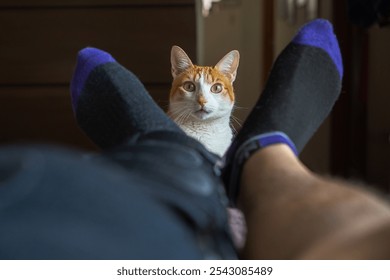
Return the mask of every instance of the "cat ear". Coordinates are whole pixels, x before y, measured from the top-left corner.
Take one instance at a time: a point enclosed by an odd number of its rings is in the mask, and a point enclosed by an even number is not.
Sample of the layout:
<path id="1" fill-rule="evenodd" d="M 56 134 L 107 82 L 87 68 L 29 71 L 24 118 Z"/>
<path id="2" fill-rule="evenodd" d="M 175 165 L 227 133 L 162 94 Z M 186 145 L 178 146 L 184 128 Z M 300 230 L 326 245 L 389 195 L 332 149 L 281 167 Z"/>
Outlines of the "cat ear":
<path id="1" fill-rule="evenodd" d="M 232 82 L 234 82 L 235 78 L 236 78 L 237 70 L 239 64 L 239 60 L 240 56 L 238 51 L 237 50 L 233 50 L 227 54 L 216 64 L 215 68 L 217 69 L 228 77 L 231 81 Z"/>
<path id="2" fill-rule="evenodd" d="M 190 59 L 183 49 L 177 46 L 173 46 L 171 50 L 171 69 L 173 78 L 174 78 L 189 68 L 193 66 L 193 65 Z"/>

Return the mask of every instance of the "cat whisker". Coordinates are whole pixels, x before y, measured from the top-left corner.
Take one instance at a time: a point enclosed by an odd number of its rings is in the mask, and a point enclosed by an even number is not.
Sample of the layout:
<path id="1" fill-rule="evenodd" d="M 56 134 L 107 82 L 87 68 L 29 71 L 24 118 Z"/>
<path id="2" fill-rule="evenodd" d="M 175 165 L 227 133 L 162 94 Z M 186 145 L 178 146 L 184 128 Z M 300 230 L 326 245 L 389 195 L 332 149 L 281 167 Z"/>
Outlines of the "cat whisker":
<path id="1" fill-rule="evenodd" d="M 181 124 L 185 123 L 189 116 L 190 116 L 191 112 L 190 108 L 186 107 L 184 108 L 179 109 L 181 110 L 176 110 L 174 116 L 174 121 L 179 124 Z"/>
<path id="2" fill-rule="evenodd" d="M 183 122 L 181 121 L 183 117 L 183 113 L 179 113 L 181 114 L 176 114 L 174 118 L 174 121 L 179 124 L 180 124 Z"/>
<path id="3" fill-rule="evenodd" d="M 249 108 L 248 107 L 244 107 L 235 105 L 233 106 L 233 110 L 237 110 L 235 109 L 242 110 L 249 110 Z"/>
<path id="4" fill-rule="evenodd" d="M 230 125 L 231 128 L 234 135 L 236 135 L 238 132 L 234 126 L 232 125 Z"/>
<path id="5" fill-rule="evenodd" d="M 184 121 L 186 122 L 190 116 L 191 116 L 192 112 L 190 109 L 187 113 L 187 114 Z"/>
<path id="6" fill-rule="evenodd" d="M 231 121 L 230 126 L 232 130 L 234 135 L 236 135 L 238 132 L 236 128 L 236 124 L 240 129 L 242 127 L 241 120 L 236 117 L 232 115 L 231 116 Z"/>
<path id="7" fill-rule="evenodd" d="M 179 106 L 178 108 L 177 106 L 175 110 L 171 110 L 169 111 L 169 115 L 173 118 L 177 117 L 188 110 L 189 110 L 189 106 Z"/>
<path id="8" fill-rule="evenodd" d="M 240 127 L 242 127 L 242 121 L 240 119 L 233 115 L 231 115 L 231 120 L 232 120 Z"/>
<path id="9" fill-rule="evenodd" d="M 181 111 L 180 109 L 180 114 L 187 114 L 192 112 L 192 108 L 189 106 L 185 106 L 187 107 L 183 107 Z"/>
<path id="10" fill-rule="evenodd" d="M 180 114 L 177 119 L 177 123 L 182 124 L 183 124 L 186 117 L 184 116 L 186 116 L 186 112 L 184 112 Z"/>

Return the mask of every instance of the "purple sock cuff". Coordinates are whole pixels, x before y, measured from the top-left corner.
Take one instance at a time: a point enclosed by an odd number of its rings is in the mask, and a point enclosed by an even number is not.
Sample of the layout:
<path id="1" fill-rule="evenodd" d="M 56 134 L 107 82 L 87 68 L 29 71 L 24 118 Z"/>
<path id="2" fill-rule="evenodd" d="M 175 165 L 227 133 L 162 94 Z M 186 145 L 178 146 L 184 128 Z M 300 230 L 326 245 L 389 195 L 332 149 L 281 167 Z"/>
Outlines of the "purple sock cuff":
<path id="1" fill-rule="evenodd" d="M 116 62 L 114 58 L 108 53 L 95 48 L 88 47 L 81 50 L 78 54 L 76 67 L 71 83 L 71 93 L 73 110 L 76 111 L 78 99 L 86 81 L 88 77 L 92 70 L 96 68 L 97 66 L 111 62 Z"/>
<path id="2" fill-rule="evenodd" d="M 238 164 L 242 164 L 245 160 L 249 158 L 251 154 L 260 149 L 271 145 L 278 144 L 285 144 L 290 147 L 290 148 L 294 153 L 297 157 L 299 155 L 298 151 L 295 145 L 289 137 L 285 133 L 276 131 L 275 132 L 271 132 L 258 135 L 248 139 L 245 143 L 241 145 L 236 154 L 237 155 L 236 160 Z"/>
<path id="3" fill-rule="evenodd" d="M 285 133 L 279 132 L 272 132 L 270 133 L 262 134 L 258 136 L 257 140 L 259 144 L 262 148 L 275 144 L 287 144 L 297 157 L 299 154 L 295 145 L 291 140 Z"/>
<path id="4" fill-rule="evenodd" d="M 320 48 L 327 52 L 335 64 L 339 73 L 341 80 L 343 76 L 343 67 L 342 58 L 339 46 L 338 41 L 334 33 L 332 24 L 328 20 L 322 19 L 317 19 L 308 23 L 301 28 L 292 41 L 294 43 L 298 44 L 311 46 Z"/>

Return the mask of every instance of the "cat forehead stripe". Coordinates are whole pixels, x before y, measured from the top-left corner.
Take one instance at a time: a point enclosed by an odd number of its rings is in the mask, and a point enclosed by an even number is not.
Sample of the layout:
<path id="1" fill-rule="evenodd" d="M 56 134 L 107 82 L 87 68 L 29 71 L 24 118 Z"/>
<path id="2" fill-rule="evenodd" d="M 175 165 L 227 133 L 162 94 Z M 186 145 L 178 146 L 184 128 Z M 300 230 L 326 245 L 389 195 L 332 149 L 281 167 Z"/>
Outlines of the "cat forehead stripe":
<path id="1" fill-rule="evenodd" d="M 194 66 L 193 73 L 190 73 L 189 79 L 190 78 L 194 79 L 194 81 L 198 82 L 202 77 L 205 82 L 212 83 L 218 81 L 222 81 L 220 77 L 216 71 L 211 67 L 206 67 Z"/>

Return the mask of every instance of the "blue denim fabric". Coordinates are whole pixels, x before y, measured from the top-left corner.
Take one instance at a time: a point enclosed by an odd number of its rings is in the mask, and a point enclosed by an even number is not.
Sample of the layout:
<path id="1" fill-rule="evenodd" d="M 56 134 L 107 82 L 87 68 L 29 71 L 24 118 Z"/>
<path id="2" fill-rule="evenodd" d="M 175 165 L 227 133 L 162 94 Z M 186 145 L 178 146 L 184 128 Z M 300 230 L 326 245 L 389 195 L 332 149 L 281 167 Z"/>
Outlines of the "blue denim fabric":
<path id="1" fill-rule="evenodd" d="M 82 152 L 44 146 L 10 146 L 0 148 L 0 259 L 191 259 L 236 258 L 228 228 L 225 207 L 226 200 L 220 180 L 214 169 L 213 155 L 207 153 L 191 146 L 152 135 L 135 140 L 120 148 L 102 155 L 85 156 Z"/>

